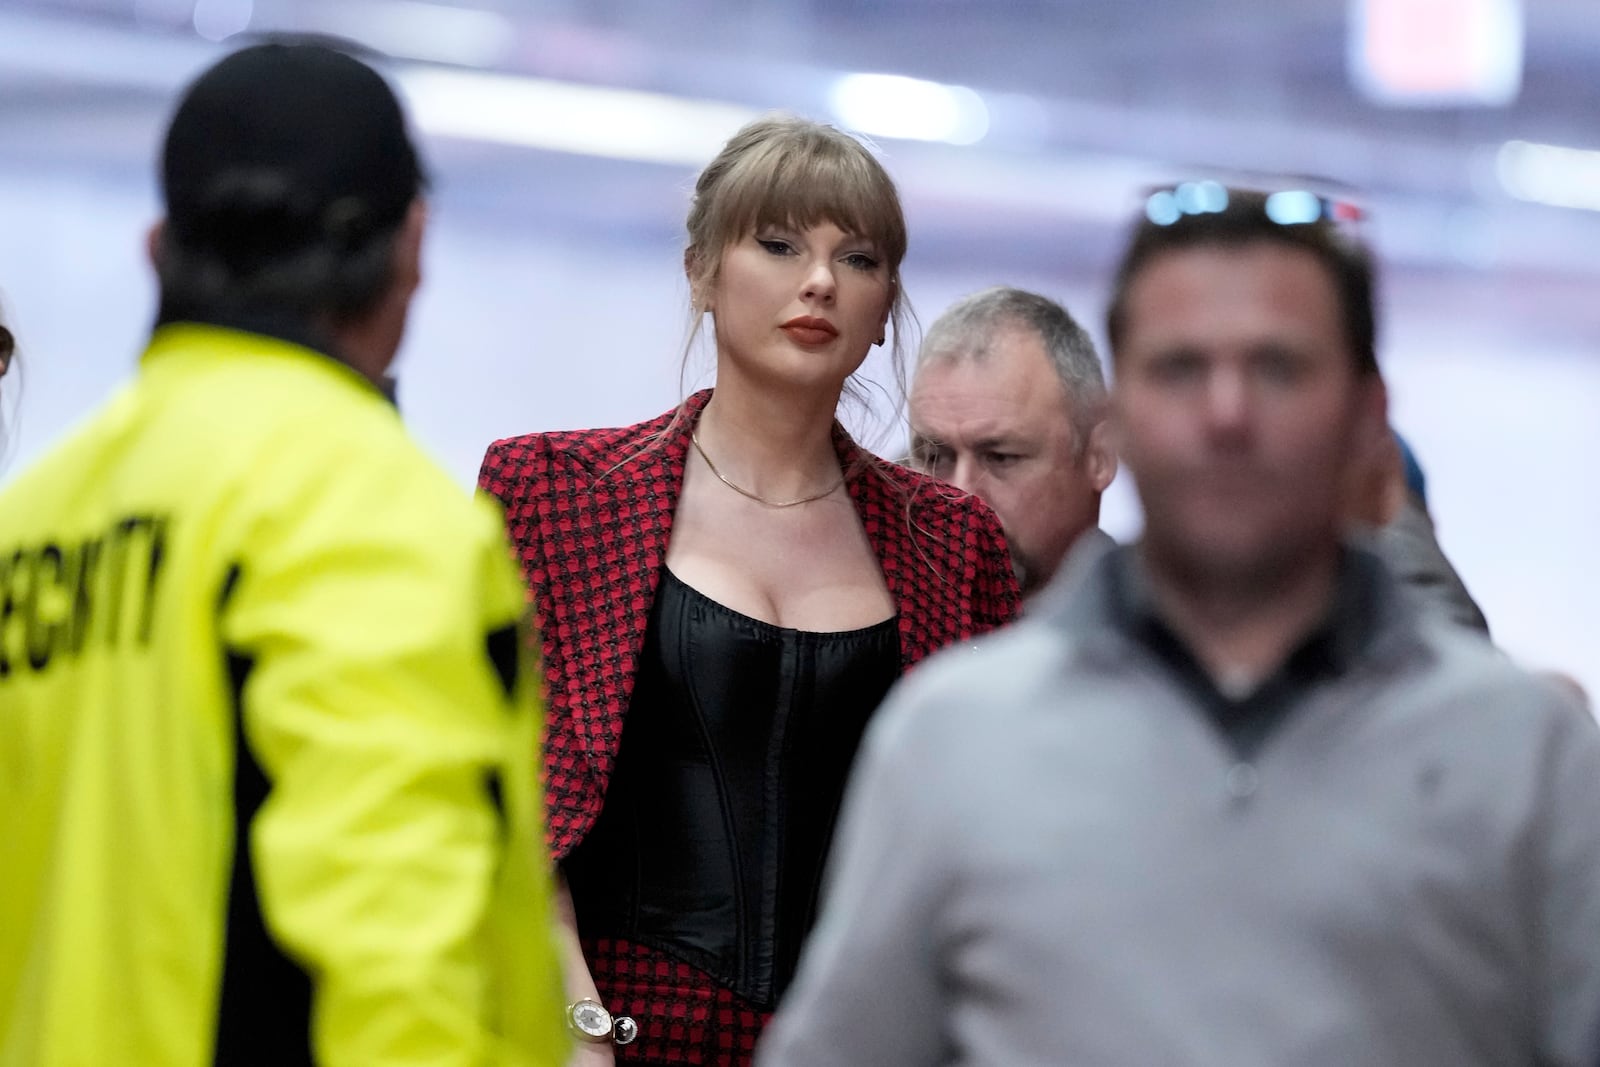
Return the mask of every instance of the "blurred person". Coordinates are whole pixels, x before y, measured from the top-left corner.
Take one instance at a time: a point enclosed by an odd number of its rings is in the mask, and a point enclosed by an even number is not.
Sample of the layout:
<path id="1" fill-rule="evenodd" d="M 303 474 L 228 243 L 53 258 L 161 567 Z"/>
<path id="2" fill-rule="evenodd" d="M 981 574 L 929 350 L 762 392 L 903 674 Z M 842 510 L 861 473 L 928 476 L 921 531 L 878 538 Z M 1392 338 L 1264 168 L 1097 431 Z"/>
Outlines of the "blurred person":
<path id="1" fill-rule="evenodd" d="M 1342 541 L 1352 468 L 1386 427 L 1367 254 L 1324 214 L 1276 210 L 1268 196 L 1214 186 L 1200 215 L 1153 209 L 1123 254 L 1108 320 L 1115 372 L 1111 424 L 1147 516 L 1142 541 L 1104 554 L 1072 591 L 970 652 L 937 658 L 892 694 L 866 739 L 843 813 L 826 903 L 790 994 L 762 1045 L 762 1067 L 862 1064 L 1151 1064 L 1226 1067 L 1393 1065 L 1412 1067 L 1576 1067 L 1593 1061 L 1600 1020 L 1600 732 L 1586 714 L 1468 633 L 1406 598 L 1377 557 Z"/>
<path id="2" fill-rule="evenodd" d="M 1588 692 L 1578 680 L 1566 672 L 1549 669 L 1542 674 L 1554 687 L 1557 691 L 1569 698 L 1586 711 L 1592 712 L 1593 706 Z"/>
<path id="3" fill-rule="evenodd" d="M 1350 518 L 1370 539 L 1367 545 L 1381 556 L 1403 588 L 1427 610 L 1436 610 L 1452 622 L 1490 637 L 1487 619 L 1438 542 L 1427 499 L 1426 476 L 1411 446 L 1397 431 L 1381 436 L 1356 474 L 1350 502 Z M 1588 709 L 1591 705 L 1588 693 L 1576 679 L 1560 670 L 1535 669 L 1536 675 L 1553 684 L 1557 691 Z"/>
<path id="4" fill-rule="evenodd" d="M 834 417 L 848 383 L 904 304 L 899 273 L 908 238 L 896 188 L 878 161 L 850 135 L 803 119 L 767 116 L 741 129 L 698 177 L 687 225 L 686 270 L 696 326 L 712 317 L 717 384 L 650 422 L 614 429 L 532 434 L 495 442 L 486 453 L 480 484 L 503 501 L 535 603 L 552 715 L 546 758 L 548 821 L 576 917 L 569 958 L 574 1025 L 592 1030 L 589 1061 L 744 1064 L 790 977 L 809 923 L 839 799 L 864 726 L 894 679 L 935 649 L 991 629 L 1015 617 L 1018 597 L 998 522 L 982 502 L 871 455 L 853 442 Z"/>
<path id="5" fill-rule="evenodd" d="M 15 338 L 11 331 L 4 323 L 0 321 L 0 380 L 3 380 L 12 367 L 15 356 Z"/>
<path id="6" fill-rule="evenodd" d="M 1065 308 L 1046 297 L 1011 287 L 995 287 L 964 297 L 936 320 L 923 339 L 910 396 L 911 464 L 982 499 L 994 509 L 1003 526 L 1023 595 L 1030 598 L 1049 582 L 1074 546 L 1084 539 L 1108 548 L 1112 539 L 1098 528 L 1101 496 L 1116 474 L 1117 460 L 1104 431 L 1106 384 L 1092 340 Z"/>
<path id="7" fill-rule="evenodd" d="M 229 54 L 186 89 L 166 134 L 160 171 L 166 215 L 149 240 L 161 294 L 158 320 L 134 381 L 0 496 L 0 1065 L 561 1064 L 568 1048 L 548 874 L 538 854 L 537 679 L 522 663 L 524 598 L 493 507 L 467 497 L 410 439 L 376 383 L 396 353 L 419 274 L 424 175 L 393 93 L 374 71 L 345 53 L 309 43 L 269 43 Z"/>
<path id="8" fill-rule="evenodd" d="M 1350 519 L 1371 537 L 1370 547 L 1380 554 L 1402 585 L 1425 606 L 1437 610 L 1456 623 L 1488 636 L 1489 630 L 1485 616 L 1440 545 L 1427 503 L 1425 475 L 1408 443 L 1396 431 L 1380 435 L 1368 450 L 1367 461 L 1356 470 L 1350 505 Z"/>
<path id="9" fill-rule="evenodd" d="M 11 330 L 2 322 L 0 322 L 0 401 L 5 397 L 7 385 L 6 378 L 17 362 L 15 337 Z M 0 456 L 5 451 L 7 429 L 4 420 L 0 417 Z"/>

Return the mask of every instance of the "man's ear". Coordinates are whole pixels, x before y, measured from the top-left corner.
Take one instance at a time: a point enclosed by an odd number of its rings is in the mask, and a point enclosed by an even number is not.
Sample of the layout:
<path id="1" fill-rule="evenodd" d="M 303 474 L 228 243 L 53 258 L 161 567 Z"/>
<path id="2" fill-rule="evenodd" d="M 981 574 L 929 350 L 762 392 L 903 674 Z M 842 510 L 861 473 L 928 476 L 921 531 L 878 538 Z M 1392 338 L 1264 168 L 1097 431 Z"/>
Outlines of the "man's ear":
<path id="1" fill-rule="evenodd" d="M 394 253 L 394 274 L 396 281 L 404 286 L 404 291 L 408 297 L 418 288 L 422 279 L 422 242 L 427 227 L 428 209 L 425 201 L 420 198 L 413 200 L 396 238 Z"/>
<path id="2" fill-rule="evenodd" d="M 1358 384 L 1357 445 L 1369 455 L 1376 454 L 1383 445 L 1381 438 L 1392 435 L 1388 414 L 1388 404 L 1386 384 L 1380 374 L 1373 373 L 1364 375 Z"/>
<path id="3" fill-rule="evenodd" d="M 1344 466 L 1341 489 L 1346 523 L 1358 528 L 1378 528 L 1394 520 L 1403 505 L 1404 478 L 1398 445 L 1388 421 L 1386 387 L 1378 374 L 1363 374 L 1356 381 L 1355 408 Z"/>
<path id="4" fill-rule="evenodd" d="M 1110 420 L 1103 419 L 1096 423 L 1090 433 L 1083 457 L 1084 468 L 1095 491 L 1104 492 L 1114 479 L 1118 469 L 1118 459 Z"/>
<path id="5" fill-rule="evenodd" d="M 1391 431 L 1375 437 L 1366 430 L 1366 417 L 1362 413 L 1346 463 L 1345 490 L 1345 510 L 1347 522 L 1358 528 L 1377 528 L 1387 525 L 1398 513 L 1403 503 L 1403 495 L 1397 496 L 1394 489 L 1404 492 L 1404 477 L 1398 445 Z"/>
<path id="6" fill-rule="evenodd" d="M 146 233 L 145 246 L 146 257 L 151 266 L 159 271 L 161 260 L 161 251 L 166 220 L 162 218 L 154 222 Z"/>
<path id="7" fill-rule="evenodd" d="M 1377 424 L 1385 429 L 1389 426 L 1387 388 L 1385 381 L 1380 374 L 1374 374 L 1369 386 L 1370 394 L 1367 402 L 1373 406 L 1372 414 Z"/>

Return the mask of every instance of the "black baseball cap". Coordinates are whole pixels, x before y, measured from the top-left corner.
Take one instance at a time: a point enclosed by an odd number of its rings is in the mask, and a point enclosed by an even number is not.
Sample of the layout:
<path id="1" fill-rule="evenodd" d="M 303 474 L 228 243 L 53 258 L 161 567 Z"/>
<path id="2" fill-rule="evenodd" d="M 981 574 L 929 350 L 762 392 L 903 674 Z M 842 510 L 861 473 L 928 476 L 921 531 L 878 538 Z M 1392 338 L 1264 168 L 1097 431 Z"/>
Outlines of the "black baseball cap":
<path id="1" fill-rule="evenodd" d="M 182 246 L 207 247 L 243 240 L 263 251 L 272 246 L 289 249 L 333 236 L 352 244 L 398 225 L 427 182 L 395 94 L 376 71 L 343 49 L 321 42 L 294 40 L 258 44 L 234 52 L 203 73 L 185 91 L 169 127 L 162 155 L 161 176 L 169 232 Z"/>

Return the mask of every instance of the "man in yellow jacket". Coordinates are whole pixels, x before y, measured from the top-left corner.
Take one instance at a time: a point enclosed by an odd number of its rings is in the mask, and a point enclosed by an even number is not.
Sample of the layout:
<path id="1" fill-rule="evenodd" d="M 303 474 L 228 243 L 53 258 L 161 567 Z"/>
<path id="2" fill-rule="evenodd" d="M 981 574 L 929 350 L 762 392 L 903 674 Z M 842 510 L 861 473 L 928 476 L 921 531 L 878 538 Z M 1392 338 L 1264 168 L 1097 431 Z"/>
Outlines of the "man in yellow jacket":
<path id="1" fill-rule="evenodd" d="M 226 57 L 189 88 L 168 131 L 161 168 L 167 213 L 150 242 L 162 289 L 159 322 L 135 380 L 0 498 L 0 1067 L 116 1064 L 533 1065 L 560 1064 L 568 1049 L 536 795 L 537 680 L 518 633 L 525 600 L 490 505 L 470 499 L 412 443 L 379 383 L 398 346 L 418 276 L 424 178 L 396 99 L 376 72 L 337 50 L 305 43 L 260 45 Z"/>

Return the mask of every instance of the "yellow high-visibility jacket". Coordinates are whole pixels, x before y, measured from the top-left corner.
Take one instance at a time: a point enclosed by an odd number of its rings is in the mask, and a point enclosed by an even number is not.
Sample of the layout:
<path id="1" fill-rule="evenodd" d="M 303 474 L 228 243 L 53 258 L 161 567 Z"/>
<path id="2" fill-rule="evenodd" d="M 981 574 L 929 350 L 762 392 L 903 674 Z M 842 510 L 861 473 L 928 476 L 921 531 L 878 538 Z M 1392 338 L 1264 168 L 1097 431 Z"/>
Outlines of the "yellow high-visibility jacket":
<path id="1" fill-rule="evenodd" d="M 157 330 L 134 382 L 0 495 L 0 1067 L 188 1067 L 201 1064 L 538 1065 L 562 1063 L 568 1047 L 536 785 L 539 686 L 518 631 L 526 603 L 494 508 L 464 492 L 416 446 L 379 390 L 343 363 L 287 341 L 204 325 L 174 324 Z"/>

